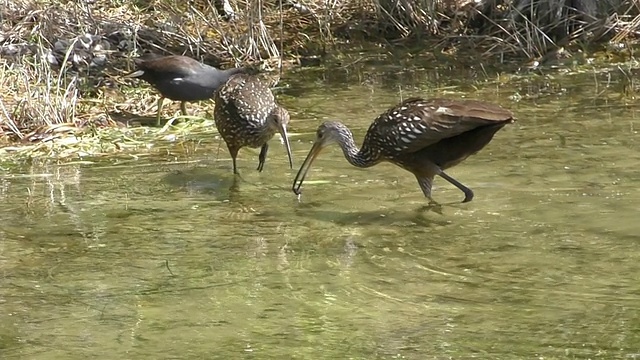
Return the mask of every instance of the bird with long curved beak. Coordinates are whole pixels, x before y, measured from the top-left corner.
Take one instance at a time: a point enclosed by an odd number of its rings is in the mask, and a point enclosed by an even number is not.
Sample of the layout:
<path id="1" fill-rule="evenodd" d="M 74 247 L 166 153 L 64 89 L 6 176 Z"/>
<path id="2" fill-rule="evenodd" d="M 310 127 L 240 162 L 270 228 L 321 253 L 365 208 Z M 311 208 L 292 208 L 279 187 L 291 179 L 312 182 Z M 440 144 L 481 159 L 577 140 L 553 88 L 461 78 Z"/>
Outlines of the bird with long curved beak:
<path id="1" fill-rule="evenodd" d="M 257 75 L 237 74 L 231 77 L 218 91 L 215 96 L 214 120 L 217 128 L 227 146 L 232 158 L 233 172 L 238 175 L 236 160 L 240 148 L 244 147 L 261 148 L 259 155 L 258 171 L 263 171 L 269 146 L 268 142 L 278 132 L 282 137 L 289 161 L 289 166 L 293 169 L 293 162 L 287 130 L 290 119 L 288 111 L 277 103 L 271 90 Z"/>
<path id="2" fill-rule="evenodd" d="M 482 149 L 490 142 L 497 131 L 515 120 L 511 112 L 497 105 L 475 100 L 460 100 L 411 98 L 404 101 L 379 115 L 370 126 L 360 149 L 355 145 L 352 133 L 345 125 L 339 122 L 325 122 L 318 127 L 315 141 L 294 180 L 291 190 L 300 197 L 302 184 L 313 162 L 323 148 L 334 142 L 338 143 L 349 163 L 357 167 L 366 168 L 384 161 L 391 162 L 414 174 L 423 193 L 432 203 L 432 184 L 436 174 L 461 190 L 465 196 L 463 202 L 472 201 L 474 192 L 444 172 Z"/>

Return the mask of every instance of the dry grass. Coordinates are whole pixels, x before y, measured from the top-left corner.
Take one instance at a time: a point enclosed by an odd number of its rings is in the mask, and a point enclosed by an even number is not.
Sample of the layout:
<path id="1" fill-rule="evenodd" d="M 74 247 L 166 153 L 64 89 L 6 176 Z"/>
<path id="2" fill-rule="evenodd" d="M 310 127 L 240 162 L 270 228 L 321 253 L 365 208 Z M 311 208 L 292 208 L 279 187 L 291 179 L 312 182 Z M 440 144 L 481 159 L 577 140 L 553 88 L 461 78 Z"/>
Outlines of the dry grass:
<path id="1" fill-rule="evenodd" d="M 490 0 L 483 9 L 472 0 L 241 0 L 228 2 L 235 15 L 232 21 L 221 15 L 213 0 L 180 1 L 158 0 L 106 0 L 53 2 L 42 0 L 2 0 L 0 15 L 0 141 L 10 145 L 0 150 L 0 154 L 79 156 L 86 154 L 102 154 L 143 146 L 138 139 L 166 139 L 168 131 L 178 137 L 188 130 L 199 130 L 203 119 L 177 127 L 138 130 L 130 125 L 152 123 L 157 95 L 148 85 L 135 86 L 134 80 L 121 80 L 119 76 L 131 70 L 132 59 L 145 51 L 188 55 L 216 65 L 231 66 L 258 62 L 263 68 L 272 69 L 295 63 L 300 57 L 327 54 L 335 43 L 365 40 L 384 43 L 406 41 L 455 52 L 467 48 L 498 60 L 505 56 L 541 58 L 576 41 L 610 40 L 619 43 L 637 38 L 640 32 L 640 7 L 635 1 L 621 3 L 617 12 L 588 23 L 578 16 L 564 10 L 557 1 Z M 188 111 L 202 115 L 211 113 L 211 102 L 188 105 Z M 178 103 L 163 108 L 164 116 L 177 113 Z M 551 19 L 551 13 L 565 14 Z"/>

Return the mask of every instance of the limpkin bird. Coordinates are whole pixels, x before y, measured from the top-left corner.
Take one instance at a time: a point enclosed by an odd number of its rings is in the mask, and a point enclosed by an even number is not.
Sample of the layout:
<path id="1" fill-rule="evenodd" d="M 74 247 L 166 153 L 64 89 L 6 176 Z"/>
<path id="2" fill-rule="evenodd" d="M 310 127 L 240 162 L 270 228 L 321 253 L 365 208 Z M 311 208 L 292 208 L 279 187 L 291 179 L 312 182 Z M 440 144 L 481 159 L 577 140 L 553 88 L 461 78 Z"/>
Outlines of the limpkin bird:
<path id="1" fill-rule="evenodd" d="M 264 81 L 255 75 L 243 74 L 235 74 L 218 91 L 215 96 L 214 120 L 217 128 L 227 146 L 232 158 L 233 172 L 238 175 L 236 160 L 240 148 L 244 147 L 261 148 L 257 170 L 261 172 L 264 167 L 269 146 L 268 141 L 278 132 L 282 137 L 289 161 L 290 168 L 293 168 L 293 164 L 290 146 L 287 133 L 287 128 L 290 118 L 288 111 L 277 103 L 271 90 Z"/>
<path id="2" fill-rule="evenodd" d="M 125 76 L 139 78 L 147 82 L 160 92 L 161 96 L 158 101 L 157 123 L 159 124 L 162 105 L 165 98 L 175 101 L 181 101 L 181 115 L 187 115 L 185 102 L 205 100 L 213 98 L 215 92 L 233 75 L 245 71 L 245 68 L 234 68 L 223 70 L 201 63 L 194 59 L 184 56 L 172 55 L 168 56 L 148 55 L 143 58 L 138 58 L 134 60 L 137 70 Z"/>
<path id="3" fill-rule="evenodd" d="M 370 167 L 386 160 L 414 174 L 424 195 L 432 202 L 432 185 L 435 175 L 439 175 L 462 191 L 465 196 L 463 202 L 471 201 L 474 195 L 473 191 L 445 173 L 445 170 L 458 164 L 487 145 L 498 130 L 515 120 L 511 112 L 497 105 L 473 100 L 459 100 L 410 98 L 389 109 L 377 117 L 368 129 L 361 150 L 356 147 L 351 131 L 341 122 L 324 122 L 317 130 L 317 138 L 294 180 L 292 189 L 295 194 L 300 195 L 300 188 L 311 165 L 322 149 L 336 141 L 342 149 L 345 157 L 352 165 L 363 168 Z"/>

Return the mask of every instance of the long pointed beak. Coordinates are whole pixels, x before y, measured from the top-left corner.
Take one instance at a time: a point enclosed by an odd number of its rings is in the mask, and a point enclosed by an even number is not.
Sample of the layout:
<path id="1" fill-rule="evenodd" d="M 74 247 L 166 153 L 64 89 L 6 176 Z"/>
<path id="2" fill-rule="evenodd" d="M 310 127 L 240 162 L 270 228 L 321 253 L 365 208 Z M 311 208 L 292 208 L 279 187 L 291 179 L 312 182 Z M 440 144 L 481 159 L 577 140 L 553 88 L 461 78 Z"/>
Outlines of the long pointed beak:
<path id="1" fill-rule="evenodd" d="M 300 189 L 305 178 L 313 162 L 318 155 L 324 147 L 324 144 L 320 141 L 316 141 L 313 145 L 304 161 L 297 174 L 295 178 L 292 187 L 292 191 L 297 195 L 302 194 Z"/>
<path id="2" fill-rule="evenodd" d="M 291 150 L 287 132 L 286 125 L 282 124 L 279 132 L 284 142 L 284 144 L 287 154 L 289 160 L 290 168 L 291 169 L 293 169 L 293 162 Z"/>

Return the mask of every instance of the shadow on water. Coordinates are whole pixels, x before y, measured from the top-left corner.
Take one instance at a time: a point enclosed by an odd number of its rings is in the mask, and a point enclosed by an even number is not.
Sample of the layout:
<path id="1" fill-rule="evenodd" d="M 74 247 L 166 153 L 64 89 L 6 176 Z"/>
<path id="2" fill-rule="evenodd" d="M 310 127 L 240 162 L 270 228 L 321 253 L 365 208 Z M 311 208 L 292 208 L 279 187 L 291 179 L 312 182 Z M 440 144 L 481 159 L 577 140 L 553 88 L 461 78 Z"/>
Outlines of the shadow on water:
<path id="1" fill-rule="evenodd" d="M 427 212 L 423 209 L 409 210 L 405 211 L 401 210 L 388 213 L 383 213 L 380 211 L 357 211 L 341 212 L 338 210 L 319 210 L 311 208 L 299 207 L 295 212 L 297 216 L 307 219 L 310 218 L 331 223 L 342 226 L 347 226 L 351 225 L 364 226 L 421 226 L 428 228 L 436 226 L 446 226 L 452 224 L 447 220 L 427 217 Z M 441 214 L 435 214 L 436 216 Z"/>
<path id="2" fill-rule="evenodd" d="M 213 170 L 209 167 L 194 167 L 192 168 L 172 170 L 163 177 L 163 181 L 167 184 L 175 188 L 184 190 L 188 193 L 199 193 L 216 196 L 221 200 L 227 198 L 230 193 L 237 193 L 239 190 L 239 186 L 242 181 L 238 176 L 233 176 L 229 171 L 224 175 L 222 169 Z"/>
<path id="3" fill-rule="evenodd" d="M 337 225 L 345 225 L 356 224 L 361 226 L 372 225 L 381 226 L 405 224 L 409 224 L 428 227 L 433 225 L 444 226 L 450 222 L 443 218 L 442 209 L 428 205 L 418 206 L 414 210 L 382 211 L 363 211 L 353 210 L 345 212 L 339 209 L 333 210 L 321 209 L 326 205 L 319 201 L 311 202 L 297 202 L 294 195 L 290 193 L 290 199 L 285 199 L 281 201 L 290 203 L 291 209 L 285 206 L 267 207 L 260 212 L 260 217 L 289 218 L 295 216 L 304 219 L 312 219 Z M 171 171 L 163 177 L 163 182 L 175 188 L 186 192 L 192 195 L 199 194 L 218 201 L 222 201 L 243 206 L 252 204 L 256 204 L 255 196 L 256 191 L 277 192 L 286 194 L 291 189 L 275 184 L 266 185 L 246 180 L 242 175 L 234 175 L 224 169 L 213 169 L 209 167 L 195 167 L 188 169 Z M 436 215 L 443 219 L 430 219 L 427 215 Z M 455 206 L 459 203 L 442 204 L 442 206 Z"/>
<path id="4" fill-rule="evenodd" d="M 347 121 L 360 144 L 371 121 L 385 108 L 410 95 L 482 98 L 514 110 L 519 122 L 499 132 L 486 148 L 451 170 L 451 175 L 473 189 L 476 195 L 471 203 L 460 204 L 460 191 L 437 178 L 433 195 L 442 205 L 440 214 L 426 209 L 427 202 L 410 173 L 386 163 L 361 171 L 346 163 L 339 148 L 328 148 L 319 156 L 309 174 L 300 203 L 290 189 L 297 169 L 289 169 L 283 148 L 272 146 L 264 173 L 255 172 L 257 151 L 241 150 L 239 158 L 240 179 L 232 174 L 228 152 L 210 135 L 146 156 L 64 163 L 24 164 L 5 168 L 0 176 L 0 351 L 3 359 L 169 358 L 272 359 L 424 359 L 428 358 L 545 359 L 584 358 L 629 359 L 639 357 L 640 297 L 639 191 L 638 110 L 612 87 L 618 75 L 606 71 L 527 76 L 522 74 L 506 79 L 473 66 L 439 66 L 405 58 L 400 66 L 356 55 L 337 69 L 315 69 L 282 79 L 287 86 L 279 96 L 292 114 L 292 148 L 297 166 L 309 150 L 316 127 L 327 118 Z"/>
<path id="5" fill-rule="evenodd" d="M 196 166 L 183 169 L 176 169 L 172 170 L 162 177 L 162 182 L 175 189 L 180 190 L 192 195 L 200 194 L 207 197 L 211 197 L 217 201 L 240 202 L 249 202 L 254 201 L 257 193 L 287 192 L 287 189 L 283 186 L 263 182 L 252 173 L 256 171 L 251 168 L 245 170 L 239 174 L 233 174 L 227 164 L 213 164 L 205 166 Z M 242 174 L 248 172 L 249 176 Z"/>

